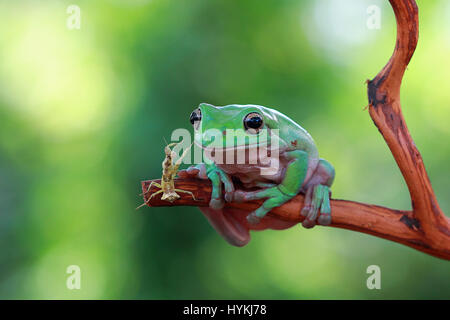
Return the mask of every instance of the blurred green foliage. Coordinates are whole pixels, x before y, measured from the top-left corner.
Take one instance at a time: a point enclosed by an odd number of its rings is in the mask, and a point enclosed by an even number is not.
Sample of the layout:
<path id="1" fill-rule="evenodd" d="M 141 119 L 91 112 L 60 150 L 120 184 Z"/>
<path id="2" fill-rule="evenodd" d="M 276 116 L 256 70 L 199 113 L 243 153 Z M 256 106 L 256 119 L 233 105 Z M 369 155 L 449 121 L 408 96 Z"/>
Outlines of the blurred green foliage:
<path id="1" fill-rule="evenodd" d="M 9 1 L 0 1 L 0 214 L 0 298 L 52 299 L 109 298 L 127 299 L 232 298 L 264 299 L 387 298 L 450 298 L 450 264 L 397 244 L 363 234 L 331 228 L 303 229 L 297 226 L 288 230 L 253 233 L 249 246 L 234 249 L 218 236 L 196 208 L 145 208 L 136 212 L 135 207 L 140 204 L 140 180 L 159 177 L 164 142 L 175 128 L 190 128 L 188 115 L 201 101 L 217 105 L 254 103 L 274 107 L 297 121 L 313 135 L 322 156 L 333 163 L 337 171 L 333 196 L 404 209 L 410 208 L 406 186 L 387 147 L 364 108 L 367 103 L 365 80 L 374 76 L 388 60 L 395 44 L 395 22 L 392 10 L 385 0 L 195 0 Z M 449 73 L 450 69 L 450 4 L 447 0 L 423 1 L 419 3 L 421 28 L 419 47 L 406 74 L 402 94 L 405 118 L 426 164 L 442 209 L 449 213 L 450 107 Z M 366 267 L 379 264 L 382 275 L 382 290 L 366 289 Z M 81 266 L 81 290 L 66 289 L 66 267 L 73 264 Z M 66 9 L 72 3 L 81 7 L 81 30 L 68 30 Z M 367 29 L 367 7 L 373 3 L 381 7 L 381 29 Z"/>

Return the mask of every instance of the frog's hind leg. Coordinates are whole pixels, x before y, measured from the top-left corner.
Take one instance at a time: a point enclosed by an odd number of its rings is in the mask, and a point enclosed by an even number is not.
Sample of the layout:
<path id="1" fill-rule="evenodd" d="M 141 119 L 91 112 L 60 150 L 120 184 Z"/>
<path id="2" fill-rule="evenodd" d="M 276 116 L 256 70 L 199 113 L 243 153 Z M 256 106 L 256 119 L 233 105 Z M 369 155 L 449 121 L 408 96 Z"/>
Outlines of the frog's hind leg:
<path id="1" fill-rule="evenodd" d="M 333 166 L 327 161 L 323 159 L 320 159 L 318 167 L 309 181 L 304 188 L 306 190 L 305 195 L 305 202 L 301 214 L 306 217 L 302 224 L 305 228 L 313 228 L 316 224 L 316 220 L 321 225 L 331 225 L 331 209 L 330 202 L 331 192 L 330 187 L 333 182 L 335 174 Z"/>

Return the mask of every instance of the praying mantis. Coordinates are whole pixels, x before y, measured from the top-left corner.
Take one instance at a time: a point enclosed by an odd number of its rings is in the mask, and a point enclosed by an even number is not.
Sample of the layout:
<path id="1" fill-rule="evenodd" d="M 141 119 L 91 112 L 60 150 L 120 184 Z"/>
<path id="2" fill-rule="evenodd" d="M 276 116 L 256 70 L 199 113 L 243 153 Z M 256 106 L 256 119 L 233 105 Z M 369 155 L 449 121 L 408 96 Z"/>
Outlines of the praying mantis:
<path id="1" fill-rule="evenodd" d="M 192 144 L 186 149 L 178 160 L 173 165 L 173 160 L 176 154 L 171 148 L 176 146 L 178 142 L 167 144 L 164 150 L 165 154 L 165 158 L 162 163 L 162 172 L 161 183 L 159 183 L 152 181 L 145 192 L 140 195 L 144 195 L 148 194 L 152 186 L 155 186 L 161 190 L 159 190 L 151 194 L 151 196 L 142 204 L 135 209 L 138 209 L 148 204 L 153 197 L 161 193 L 163 194 L 161 200 L 173 202 L 181 197 L 177 193 L 177 192 L 190 194 L 195 201 L 197 201 L 193 193 L 189 191 L 175 188 L 174 178 L 177 174 L 179 166 L 180 166 L 183 159 L 187 154 L 192 146 Z"/>

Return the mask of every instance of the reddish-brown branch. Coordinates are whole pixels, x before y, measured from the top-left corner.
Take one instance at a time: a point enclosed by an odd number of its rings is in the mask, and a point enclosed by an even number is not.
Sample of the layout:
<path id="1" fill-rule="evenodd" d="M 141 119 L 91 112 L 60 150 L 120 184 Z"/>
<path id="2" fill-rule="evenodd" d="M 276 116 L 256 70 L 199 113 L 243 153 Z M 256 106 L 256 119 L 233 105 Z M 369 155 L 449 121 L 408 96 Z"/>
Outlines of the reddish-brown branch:
<path id="1" fill-rule="evenodd" d="M 450 221 L 440 209 L 423 163 L 422 158 L 412 139 L 402 114 L 400 103 L 400 89 L 403 76 L 417 45 L 418 37 L 418 9 L 414 0 L 390 0 L 397 20 L 397 43 L 393 54 L 388 63 L 374 79 L 368 82 L 369 113 L 389 147 L 401 171 L 410 192 L 413 211 L 395 210 L 373 205 L 341 200 L 332 200 L 332 227 L 342 228 L 369 234 L 400 243 L 437 257 L 450 260 Z M 211 185 L 209 181 L 199 180 L 177 179 L 176 188 L 192 191 L 199 200 L 195 202 L 189 195 L 180 194 L 181 198 L 173 203 L 160 200 L 160 196 L 154 197 L 148 204 L 152 206 L 207 206 L 210 199 Z M 301 222 L 304 218 L 299 214 L 303 204 L 303 195 L 299 195 L 287 203 L 273 210 L 269 214 L 283 220 Z M 227 203 L 226 206 L 239 208 L 250 213 L 261 205 L 261 200 L 244 203 Z M 148 188 L 149 180 L 141 183 L 144 191 Z"/>
<path id="2" fill-rule="evenodd" d="M 440 251 L 428 245 L 424 236 L 418 227 L 410 211 L 395 210 L 379 206 L 343 200 L 332 200 L 331 204 L 333 220 L 331 226 L 360 232 L 373 235 L 382 238 L 400 243 L 440 258 L 446 259 L 450 259 L 450 250 L 446 250 Z M 169 206 L 189 206 L 204 207 L 209 205 L 211 189 L 211 184 L 208 180 L 188 179 L 175 179 L 176 188 L 193 192 L 197 200 L 196 202 L 189 194 L 180 193 L 181 198 L 172 203 L 161 200 L 161 195 L 154 196 L 147 204 L 152 207 Z M 300 194 L 295 198 L 281 206 L 272 210 L 269 214 L 283 220 L 295 222 L 302 222 L 304 218 L 300 213 L 303 204 L 304 196 Z M 262 204 L 262 200 L 243 203 L 226 203 L 227 207 L 239 208 L 250 213 L 256 209 Z M 142 181 L 142 191 L 147 190 L 151 181 Z M 149 195 L 159 190 L 153 186 L 148 195 L 143 198 L 146 202 Z M 151 180 L 159 183 L 161 180 Z"/>

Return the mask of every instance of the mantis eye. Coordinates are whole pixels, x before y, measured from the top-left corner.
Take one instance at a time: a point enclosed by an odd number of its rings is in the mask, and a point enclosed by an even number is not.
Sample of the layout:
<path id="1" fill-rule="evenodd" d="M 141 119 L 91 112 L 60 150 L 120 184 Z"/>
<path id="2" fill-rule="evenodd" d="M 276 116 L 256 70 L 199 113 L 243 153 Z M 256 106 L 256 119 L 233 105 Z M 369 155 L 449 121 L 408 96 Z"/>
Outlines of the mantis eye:
<path id="1" fill-rule="evenodd" d="M 199 109 L 197 109 L 193 111 L 190 116 L 190 121 L 196 131 L 198 129 L 201 121 L 202 116 L 201 114 L 201 110 Z"/>
<path id="2" fill-rule="evenodd" d="M 264 125 L 263 118 L 259 113 L 254 112 L 249 114 L 244 118 L 244 126 L 246 131 L 253 134 L 258 134 L 260 130 L 263 126 Z"/>

